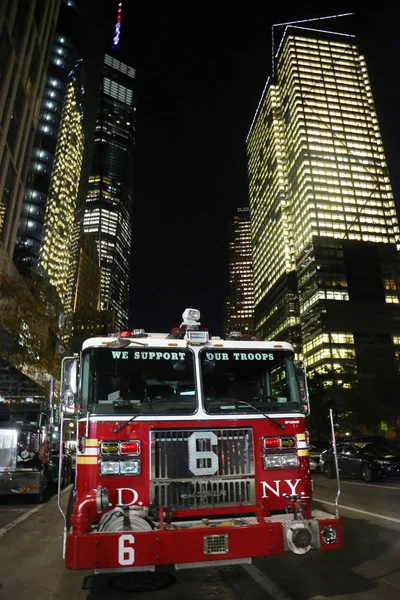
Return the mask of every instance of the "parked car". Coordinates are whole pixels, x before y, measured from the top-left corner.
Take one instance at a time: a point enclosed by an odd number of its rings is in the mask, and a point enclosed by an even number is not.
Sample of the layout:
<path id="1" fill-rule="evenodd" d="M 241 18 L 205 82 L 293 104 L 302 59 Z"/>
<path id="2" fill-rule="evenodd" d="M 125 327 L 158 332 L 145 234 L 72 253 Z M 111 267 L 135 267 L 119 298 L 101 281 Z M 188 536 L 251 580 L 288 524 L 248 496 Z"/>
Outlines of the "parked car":
<path id="1" fill-rule="evenodd" d="M 391 476 L 400 476 L 400 452 L 381 440 L 371 441 L 360 441 L 358 437 L 356 440 L 349 440 L 336 444 L 339 471 L 340 475 L 350 476 L 363 479 L 364 481 L 369 482 L 382 477 Z M 336 474 L 333 447 L 321 452 L 320 463 L 321 467 L 327 477 L 332 479 Z"/>
<path id="2" fill-rule="evenodd" d="M 309 444 L 309 452 L 310 468 L 311 472 L 322 472 L 320 464 L 320 457 L 322 452 L 329 447 L 329 443 L 322 441 L 315 441 Z"/>

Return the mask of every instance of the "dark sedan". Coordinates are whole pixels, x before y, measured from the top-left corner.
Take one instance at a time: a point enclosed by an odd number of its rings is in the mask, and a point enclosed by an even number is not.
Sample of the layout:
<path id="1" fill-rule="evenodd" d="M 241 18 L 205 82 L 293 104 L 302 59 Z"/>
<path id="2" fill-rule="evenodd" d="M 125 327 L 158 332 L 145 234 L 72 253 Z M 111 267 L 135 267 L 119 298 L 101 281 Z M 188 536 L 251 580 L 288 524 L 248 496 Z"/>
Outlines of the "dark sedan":
<path id="1" fill-rule="evenodd" d="M 391 476 L 400 476 L 400 454 L 390 446 L 383 443 L 379 443 L 372 441 L 349 441 L 337 444 L 337 456 L 340 475 L 350 476 L 363 479 L 364 481 L 369 482 L 382 477 Z M 332 479 L 335 475 L 335 467 L 333 447 L 321 453 L 321 457 L 320 461 L 321 467 L 327 477 Z"/>

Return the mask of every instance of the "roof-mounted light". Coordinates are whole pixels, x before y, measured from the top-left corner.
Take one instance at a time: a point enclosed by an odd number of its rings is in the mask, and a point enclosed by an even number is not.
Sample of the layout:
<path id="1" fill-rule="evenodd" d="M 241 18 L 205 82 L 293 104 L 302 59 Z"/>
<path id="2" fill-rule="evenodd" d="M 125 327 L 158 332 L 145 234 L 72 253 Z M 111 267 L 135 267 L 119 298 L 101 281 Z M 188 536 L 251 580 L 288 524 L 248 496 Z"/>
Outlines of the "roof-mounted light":
<path id="1" fill-rule="evenodd" d="M 184 339 L 185 333 L 185 329 L 182 327 L 174 327 L 171 329 L 171 333 L 167 336 L 169 339 Z"/>
<path id="2" fill-rule="evenodd" d="M 190 322 L 190 323 L 194 322 L 198 322 L 200 319 L 200 310 L 188 308 L 183 312 L 182 317 L 184 323 Z"/>
<path id="3" fill-rule="evenodd" d="M 231 331 L 228 335 L 228 339 L 236 339 L 240 340 L 242 337 L 242 336 L 241 332 L 237 331 Z"/>
<path id="4" fill-rule="evenodd" d="M 250 341 L 258 341 L 257 338 L 250 333 L 249 332 L 245 332 L 243 333 L 239 331 L 231 331 L 227 336 L 228 341 L 229 340 Z"/>
<path id="5" fill-rule="evenodd" d="M 128 331 L 122 331 L 121 333 L 120 331 L 119 337 L 121 338 L 125 338 L 132 337 L 132 332 Z"/>
<path id="6" fill-rule="evenodd" d="M 132 332 L 132 337 L 136 338 L 141 337 L 147 337 L 147 335 L 144 329 L 134 329 Z"/>
<path id="7" fill-rule="evenodd" d="M 201 331 L 195 330 L 189 330 L 188 332 L 187 330 L 186 338 L 189 344 L 194 345 L 199 345 L 206 344 L 209 340 L 209 335 L 208 331 L 202 330 Z"/>

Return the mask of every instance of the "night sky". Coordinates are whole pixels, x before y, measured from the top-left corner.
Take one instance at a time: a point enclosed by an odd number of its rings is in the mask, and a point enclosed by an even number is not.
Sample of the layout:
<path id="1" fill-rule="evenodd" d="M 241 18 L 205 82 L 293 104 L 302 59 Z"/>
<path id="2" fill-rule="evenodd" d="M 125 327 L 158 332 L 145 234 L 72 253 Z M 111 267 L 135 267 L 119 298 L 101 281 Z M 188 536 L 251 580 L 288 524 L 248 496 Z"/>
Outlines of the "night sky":
<path id="1" fill-rule="evenodd" d="M 199 308 L 202 314 L 202 324 L 215 335 L 221 335 L 225 300 L 228 293 L 228 245 L 229 223 L 237 207 L 248 205 L 245 140 L 267 78 L 271 71 L 271 24 L 354 11 L 357 16 L 324 23 L 324 28 L 358 33 L 362 49 L 365 53 L 397 205 L 400 206 L 400 171 L 398 166 L 400 153 L 400 39 L 398 31 L 400 13 L 393 2 L 379 2 L 380 11 L 367 11 L 361 3 L 310 2 L 297 4 L 303 8 L 290 10 L 288 3 L 264 3 L 265 8 L 260 11 L 260 3 L 246 3 L 242 5 L 193 3 L 180 10 L 173 3 L 151 4 L 144 11 L 132 0 L 123 0 L 120 58 L 130 62 L 137 70 L 138 97 L 137 104 L 136 184 L 134 206 L 132 304 L 131 327 L 143 327 L 149 331 L 166 331 L 179 324 L 184 307 Z"/>

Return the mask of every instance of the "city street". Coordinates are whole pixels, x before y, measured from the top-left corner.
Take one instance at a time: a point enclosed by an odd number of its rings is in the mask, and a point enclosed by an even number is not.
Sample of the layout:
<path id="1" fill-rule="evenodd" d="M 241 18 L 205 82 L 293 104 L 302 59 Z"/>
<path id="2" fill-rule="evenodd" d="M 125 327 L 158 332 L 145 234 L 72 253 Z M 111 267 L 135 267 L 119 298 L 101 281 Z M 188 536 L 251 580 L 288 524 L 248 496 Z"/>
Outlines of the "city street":
<path id="1" fill-rule="evenodd" d="M 137 577 L 134 581 L 109 575 L 93 578 L 89 571 L 75 572 L 64 570 L 62 558 L 62 520 L 54 497 L 39 506 L 24 503 L 19 499 L 0 503 L 0 596 L 12 600 L 18 600 L 28 594 L 31 600 L 66 600 L 72 597 L 76 600 L 151 598 L 155 600 L 203 599 L 237 600 L 241 598 L 284 600 L 360 599 L 371 600 L 397 600 L 400 594 L 400 480 L 370 484 L 344 479 L 340 499 L 341 513 L 344 518 L 345 546 L 342 551 L 324 552 L 312 551 L 304 556 L 289 554 L 267 559 L 257 559 L 250 565 L 219 568 L 181 571 L 174 574 L 177 581 L 165 589 L 147 592 L 126 591 L 137 588 L 140 582 Z M 328 480 L 322 475 L 314 475 L 316 507 L 334 511 L 335 480 Z M 67 500 L 69 489 L 63 492 L 63 503 Z"/>

